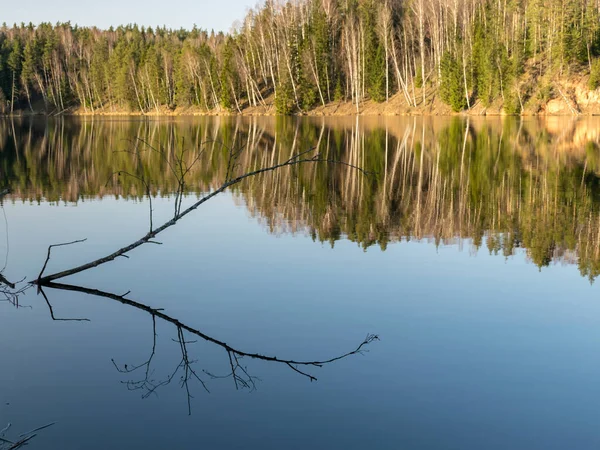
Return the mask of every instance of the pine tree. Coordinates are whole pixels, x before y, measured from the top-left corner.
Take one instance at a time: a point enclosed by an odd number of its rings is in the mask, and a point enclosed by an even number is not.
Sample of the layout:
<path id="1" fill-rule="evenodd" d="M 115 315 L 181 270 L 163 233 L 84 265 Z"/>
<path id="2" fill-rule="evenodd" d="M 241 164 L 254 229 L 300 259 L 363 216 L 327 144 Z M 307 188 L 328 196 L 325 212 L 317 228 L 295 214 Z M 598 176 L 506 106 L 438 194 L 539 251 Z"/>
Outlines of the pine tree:
<path id="1" fill-rule="evenodd" d="M 455 112 L 461 111 L 467 107 L 467 104 L 464 92 L 463 76 L 462 71 L 462 66 L 450 52 L 446 52 L 442 57 L 441 66 L 440 96 L 445 103 L 452 107 Z"/>
<path id="2" fill-rule="evenodd" d="M 21 53 L 21 45 L 18 39 L 15 39 L 13 42 L 12 48 L 7 60 L 7 65 L 11 73 L 11 89 L 10 106 L 11 114 L 14 110 L 14 105 L 18 95 L 17 88 L 18 90 L 18 80 L 20 79 L 21 63 L 22 54 Z"/>

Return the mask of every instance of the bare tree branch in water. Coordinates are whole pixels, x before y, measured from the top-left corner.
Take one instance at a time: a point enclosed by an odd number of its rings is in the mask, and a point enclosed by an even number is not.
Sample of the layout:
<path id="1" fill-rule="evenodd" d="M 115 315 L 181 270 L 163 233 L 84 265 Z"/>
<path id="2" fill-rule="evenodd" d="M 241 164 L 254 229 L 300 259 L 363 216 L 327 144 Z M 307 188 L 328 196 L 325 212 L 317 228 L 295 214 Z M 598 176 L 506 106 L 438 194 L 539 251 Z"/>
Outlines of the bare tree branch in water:
<path id="1" fill-rule="evenodd" d="M 232 186 L 237 184 L 246 179 L 260 174 L 277 170 L 281 168 L 301 164 L 322 162 L 348 166 L 366 175 L 368 173 L 361 168 L 352 164 L 328 158 L 324 158 L 318 153 L 311 157 L 305 157 L 312 149 L 295 154 L 286 161 L 267 167 L 248 172 L 244 174 L 226 181 L 216 190 L 197 201 L 186 209 L 181 212 L 181 195 L 176 199 L 180 206 L 176 208 L 174 217 L 159 227 L 147 233 L 142 237 L 136 241 L 106 256 L 76 267 L 49 275 L 43 276 L 43 268 L 37 279 L 31 282 L 34 284 L 41 285 L 45 285 L 56 280 L 102 265 L 128 253 L 141 245 L 148 243 L 157 243 L 152 239 L 162 232 L 174 225 L 184 217 L 195 210 L 200 206 Z M 189 171 L 190 167 L 181 166 L 180 168 L 183 179 Z M 232 159 L 239 153 L 230 150 L 229 156 L 230 164 Z M 184 178 L 180 183 L 180 190 L 185 186 Z M 160 152 L 160 150 L 154 149 L 156 151 Z"/>
<path id="2" fill-rule="evenodd" d="M 295 372 L 313 381 L 318 380 L 315 376 L 307 372 L 305 368 L 319 368 L 323 366 L 356 354 L 361 354 L 367 351 L 366 346 L 379 339 L 377 335 L 368 334 L 362 342 L 353 350 L 331 358 L 322 360 L 301 360 L 281 358 L 260 353 L 241 350 L 188 325 L 158 309 L 127 298 L 127 294 L 120 295 L 80 286 L 51 282 L 39 287 L 43 291 L 44 287 L 66 291 L 73 291 L 110 299 L 131 307 L 147 312 L 152 317 L 153 325 L 153 341 L 152 350 L 149 357 L 144 363 L 133 366 L 124 365 L 120 366 L 113 360 L 113 364 L 120 373 L 130 374 L 142 370 L 143 378 L 124 382 L 130 390 L 144 390 L 143 399 L 155 393 L 158 388 L 170 384 L 181 371 L 180 384 L 186 391 L 189 412 L 191 413 L 191 395 L 189 382 L 195 380 L 201 384 L 202 388 L 208 392 L 208 387 L 193 366 L 196 361 L 190 358 L 187 345 L 196 341 L 186 340 L 186 333 L 218 346 L 226 351 L 231 372 L 222 376 L 215 375 L 206 371 L 202 371 L 211 379 L 232 378 L 236 389 L 245 388 L 254 389 L 257 378 L 249 374 L 248 369 L 241 364 L 240 360 L 245 357 L 258 360 L 276 363 L 286 366 Z M 158 381 L 152 378 L 153 373 L 151 365 L 156 353 L 156 318 L 175 325 L 177 332 L 177 340 L 181 353 L 181 360 L 173 372 L 165 379 Z"/>
<path id="3" fill-rule="evenodd" d="M 0 298 L 0 302 L 7 302 L 16 308 L 32 308 L 28 305 L 22 305 L 19 300 L 21 295 L 27 291 L 32 285 L 28 283 L 20 287 L 16 287 L 21 284 L 25 280 L 24 278 L 19 281 L 15 283 L 4 283 L 4 281 L 0 281 L 0 296 L 4 298 Z M 4 280 L 6 279 L 0 275 Z M 2 284 L 8 284 L 5 286 Z"/>
<path id="4" fill-rule="evenodd" d="M 205 370 L 202 370 L 212 379 L 223 379 L 231 377 L 233 380 L 237 391 L 238 390 L 244 388 L 252 391 L 256 389 L 255 381 L 260 381 L 259 377 L 252 376 L 248 373 L 248 369 L 240 364 L 240 360 L 244 357 L 228 351 L 228 355 L 231 371 L 231 372 L 225 375 L 215 375 Z"/>
<path id="5" fill-rule="evenodd" d="M 5 285 L 12 289 L 15 289 L 16 285 L 16 283 L 12 283 L 6 279 L 6 278 L 0 271 L 0 285 L 4 284 Z M 21 281 L 23 281 L 22 279 Z"/>
<path id="6" fill-rule="evenodd" d="M 86 238 L 65 243 L 55 244 L 53 244 L 48 247 L 47 256 L 44 263 L 39 275 L 38 276 L 38 280 L 41 278 L 46 268 L 51 256 L 51 252 L 52 248 L 57 247 L 70 245 L 78 243 L 84 242 L 88 239 Z"/>
<path id="7" fill-rule="evenodd" d="M 85 319 L 57 319 L 43 287 L 79 292 L 111 299 L 147 312 L 151 315 L 153 322 L 153 342 L 152 351 L 146 362 L 132 367 L 125 365 L 121 368 L 113 359 L 113 364 L 119 372 L 128 374 L 142 370 L 143 379 L 126 381 L 129 390 L 144 390 L 143 398 L 154 394 L 158 388 L 169 384 L 181 372 L 179 381 L 187 396 L 188 411 L 191 415 L 191 400 L 193 396 L 190 389 L 190 382 L 195 380 L 208 392 L 207 385 L 192 365 L 196 362 L 190 358 L 187 345 L 195 341 L 186 341 L 186 333 L 200 338 L 224 349 L 228 357 L 230 373 L 222 376 L 203 371 L 210 379 L 231 378 L 237 390 L 243 388 L 254 389 L 256 380 L 240 362 L 244 357 L 281 364 L 312 381 L 318 379 L 306 370 L 311 367 L 319 367 L 365 351 L 364 347 L 379 338 L 375 335 L 369 334 L 354 350 L 329 359 L 312 361 L 288 359 L 240 350 L 229 345 L 173 318 L 164 313 L 162 309 L 155 309 L 127 298 L 127 294 L 119 295 L 85 287 L 56 283 L 55 280 L 85 271 L 114 260 L 119 256 L 128 257 L 127 253 L 144 244 L 150 243 L 161 244 L 153 239 L 203 204 L 228 188 L 248 178 L 285 167 L 308 163 L 323 162 L 348 166 L 364 174 L 368 173 L 357 166 L 345 162 L 322 157 L 319 153 L 310 156 L 314 148 L 294 154 L 284 162 L 251 171 L 234 178 L 238 158 L 244 148 L 228 148 L 227 172 L 224 183 L 219 188 L 200 199 L 186 209 L 182 211 L 182 200 L 185 190 L 185 178 L 199 158 L 202 152 L 189 165 L 184 162 L 185 149 L 174 157 L 174 165 L 165 152 L 152 146 L 147 142 L 139 140 L 147 146 L 149 150 L 159 153 L 169 166 L 178 181 L 178 185 L 173 218 L 157 228 L 153 228 L 153 210 L 150 202 L 150 229 L 146 234 L 136 241 L 106 256 L 68 270 L 45 276 L 44 272 L 50 259 L 52 248 L 81 242 L 86 239 L 49 246 L 46 259 L 37 279 L 30 284 L 37 284 L 49 308 L 51 316 L 54 320 L 87 320 Z M 156 352 L 156 317 L 176 326 L 181 359 L 173 372 L 162 381 L 153 380 L 151 365 Z M 144 185 L 147 195 L 151 197 L 150 184 L 143 175 L 118 170 L 118 175 L 123 174 L 139 180 Z M 135 155 L 141 168 L 141 152 L 136 144 L 135 151 L 128 152 Z"/>
<path id="8" fill-rule="evenodd" d="M 10 423 L 0 431 L 0 450 L 16 450 L 28 445 L 30 440 L 36 437 L 38 432 L 45 429 L 55 425 L 56 421 L 42 426 L 38 427 L 25 433 L 20 434 L 18 437 L 10 439 L 6 437 L 7 432 L 12 428 L 12 424 Z"/>
<path id="9" fill-rule="evenodd" d="M 151 364 L 156 352 L 156 316 L 152 314 L 153 326 L 153 342 L 151 354 L 147 361 L 141 364 L 131 367 L 125 364 L 120 368 L 113 358 L 111 361 L 118 372 L 126 374 L 133 373 L 144 367 L 144 378 L 139 380 L 129 380 L 122 383 L 127 385 L 128 390 L 139 390 L 146 391 L 142 394 L 142 398 L 146 398 L 156 393 L 157 389 L 170 383 L 182 369 L 183 374 L 180 378 L 180 386 L 185 389 L 187 398 L 188 412 L 191 416 L 191 400 L 194 396 L 190 393 L 189 382 L 193 377 L 200 383 L 206 392 L 210 392 L 205 383 L 198 375 L 192 366 L 195 361 L 190 360 L 187 348 L 187 344 L 197 342 L 195 341 L 186 341 L 181 327 L 177 327 L 178 337 L 177 342 L 181 350 L 182 359 L 177 365 L 175 369 L 166 379 L 158 381 L 152 378 L 153 372 L 151 369 Z"/>
<path id="10" fill-rule="evenodd" d="M 38 287 L 38 292 L 41 293 L 48 307 L 52 320 L 57 321 L 89 321 L 89 319 L 85 318 L 58 318 L 55 316 L 53 307 L 44 291 L 42 287 Z"/>
<path id="11" fill-rule="evenodd" d="M 138 180 L 144 185 L 145 191 L 149 201 L 149 221 L 150 225 L 149 232 L 152 232 L 153 228 L 153 213 L 152 198 L 151 194 L 150 185 L 143 176 L 137 176 L 126 171 L 122 170 L 115 172 L 111 175 L 111 180 L 116 174 L 119 178 L 122 174 Z M 106 183 L 108 184 L 110 181 Z"/>
<path id="12" fill-rule="evenodd" d="M 174 165 L 169 158 L 168 151 L 155 147 L 145 140 L 138 137 L 134 140 L 127 140 L 135 145 L 135 151 L 125 150 L 119 152 L 130 153 L 136 156 L 138 163 L 138 167 L 142 167 L 141 153 L 145 151 L 151 151 L 159 154 L 168 166 L 173 175 L 176 179 L 178 184 L 175 197 L 175 203 L 174 218 L 181 212 L 182 201 L 186 185 L 185 181 L 188 174 L 200 159 L 205 149 L 200 150 L 189 166 L 185 161 L 184 157 L 188 150 L 185 149 L 185 142 L 183 139 L 181 149 L 178 156 L 177 152 L 173 152 Z M 145 185 L 147 194 L 151 203 L 149 183 L 142 175 L 138 176 L 127 174 L 139 180 Z M 198 144 L 202 146 L 213 141 L 209 140 Z M 143 149 L 138 148 L 140 143 L 144 144 L 147 147 Z M 152 222 L 152 208 L 150 205 L 150 219 Z M 123 172 L 119 170 L 117 173 Z M 151 226 L 150 232 L 153 230 Z"/>

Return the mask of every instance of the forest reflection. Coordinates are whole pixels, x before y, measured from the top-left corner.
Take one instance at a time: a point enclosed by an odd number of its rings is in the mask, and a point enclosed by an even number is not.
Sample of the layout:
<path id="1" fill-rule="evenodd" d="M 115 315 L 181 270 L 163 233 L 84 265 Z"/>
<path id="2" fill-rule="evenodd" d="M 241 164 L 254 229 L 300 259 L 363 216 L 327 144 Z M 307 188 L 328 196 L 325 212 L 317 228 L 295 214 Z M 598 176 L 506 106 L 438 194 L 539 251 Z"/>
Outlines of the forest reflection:
<path id="1" fill-rule="evenodd" d="M 77 202 L 83 199 L 110 196 L 142 199 L 147 189 L 134 177 L 120 177 L 118 183 L 112 182 L 114 172 L 121 170 L 149 179 L 151 194 L 165 196 L 177 191 L 178 183 L 169 165 L 184 148 L 184 159 L 190 165 L 204 149 L 187 177 L 186 193 L 193 195 L 219 187 L 227 177 L 229 148 L 241 149 L 236 170 L 241 172 L 276 164 L 312 147 L 324 157 L 357 165 L 372 173 L 368 178 L 356 170 L 337 164 L 311 164 L 289 167 L 248 179 L 232 189 L 236 198 L 273 233 L 308 233 L 316 240 L 333 244 L 342 237 L 352 240 L 365 249 L 376 244 L 384 251 L 390 242 L 413 239 L 488 248 L 490 252 L 508 257 L 522 247 L 531 261 L 540 267 L 555 263 L 577 264 L 582 275 L 592 280 L 600 273 L 600 133 L 596 119 L 574 120 L 563 118 L 499 119 L 451 118 L 209 118 L 169 121 L 126 119 L 0 120 L 0 171 L 5 184 L 13 190 L 12 200 Z M 144 141 L 164 150 L 167 158 L 158 152 L 142 151 L 140 158 L 122 151 L 145 147 Z"/>

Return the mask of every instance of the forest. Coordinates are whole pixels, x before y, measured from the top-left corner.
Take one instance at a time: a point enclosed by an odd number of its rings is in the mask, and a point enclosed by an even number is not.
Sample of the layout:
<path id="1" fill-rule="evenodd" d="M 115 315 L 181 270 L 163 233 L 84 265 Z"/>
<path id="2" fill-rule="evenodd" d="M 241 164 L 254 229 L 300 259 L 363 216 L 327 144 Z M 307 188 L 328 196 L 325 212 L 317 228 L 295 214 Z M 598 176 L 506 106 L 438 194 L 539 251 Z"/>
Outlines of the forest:
<path id="1" fill-rule="evenodd" d="M 63 23 L 1 25 L 0 32 L 0 114 L 37 113 L 56 115 L 78 111 L 84 113 L 109 112 L 166 113 L 180 111 L 239 113 L 248 108 L 270 107 L 278 114 L 304 113 L 335 102 L 347 102 L 358 114 L 365 101 L 385 104 L 395 97 L 410 107 L 421 108 L 439 99 L 455 112 L 471 109 L 476 104 L 486 107 L 495 103 L 507 115 L 540 110 L 549 99 L 572 97 L 568 80 L 580 80 L 591 92 L 600 86 L 600 0 L 307 0 L 269 1 L 249 11 L 228 33 L 140 26 L 131 24 L 106 30 Z"/>

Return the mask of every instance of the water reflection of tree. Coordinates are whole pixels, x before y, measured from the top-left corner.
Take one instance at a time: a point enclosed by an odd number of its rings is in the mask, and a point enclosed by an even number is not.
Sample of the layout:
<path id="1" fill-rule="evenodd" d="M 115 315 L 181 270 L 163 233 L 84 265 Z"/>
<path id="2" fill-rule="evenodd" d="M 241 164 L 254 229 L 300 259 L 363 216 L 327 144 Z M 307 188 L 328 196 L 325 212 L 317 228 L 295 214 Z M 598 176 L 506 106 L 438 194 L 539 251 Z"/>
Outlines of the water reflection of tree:
<path id="1" fill-rule="evenodd" d="M 168 163 L 149 151 L 141 162 L 117 150 L 126 148 L 131 139 L 139 138 L 159 142 L 164 149 L 173 149 L 184 143 L 191 148 L 198 148 L 201 142 L 211 141 L 189 180 L 186 193 L 203 192 L 216 188 L 225 175 L 226 149 L 217 142 L 246 145 L 238 163 L 248 170 L 283 160 L 302 146 L 313 145 L 323 154 L 362 166 L 378 174 L 367 179 L 347 168 L 328 165 L 297 167 L 263 175 L 233 189 L 238 199 L 273 232 L 305 232 L 322 241 L 334 242 L 344 236 L 366 248 L 376 244 L 385 249 L 389 242 L 405 239 L 428 239 L 437 243 L 466 243 L 507 257 L 522 247 L 530 260 L 540 267 L 554 262 L 577 263 L 583 276 L 593 279 L 600 273 L 599 181 L 600 161 L 597 136 L 586 122 L 562 121 L 559 126 L 535 120 L 480 121 L 460 119 L 445 122 L 411 119 L 370 124 L 369 120 L 349 120 L 330 125 L 324 121 L 222 119 L 164 125 L 154 122 L 51 122 L 48 126 L 0 122 L 0 140 L 3 151 L 0 168 L 21 197 L 75 200 L 84 196 L 107 195 L 144 196 L 144 187 L 133 179 L 124 179 L 117 187 L 104 184 L 117 168 L 152 179 L 154 195 L 174 192 L 178 181 L 170 174 Z"/>

